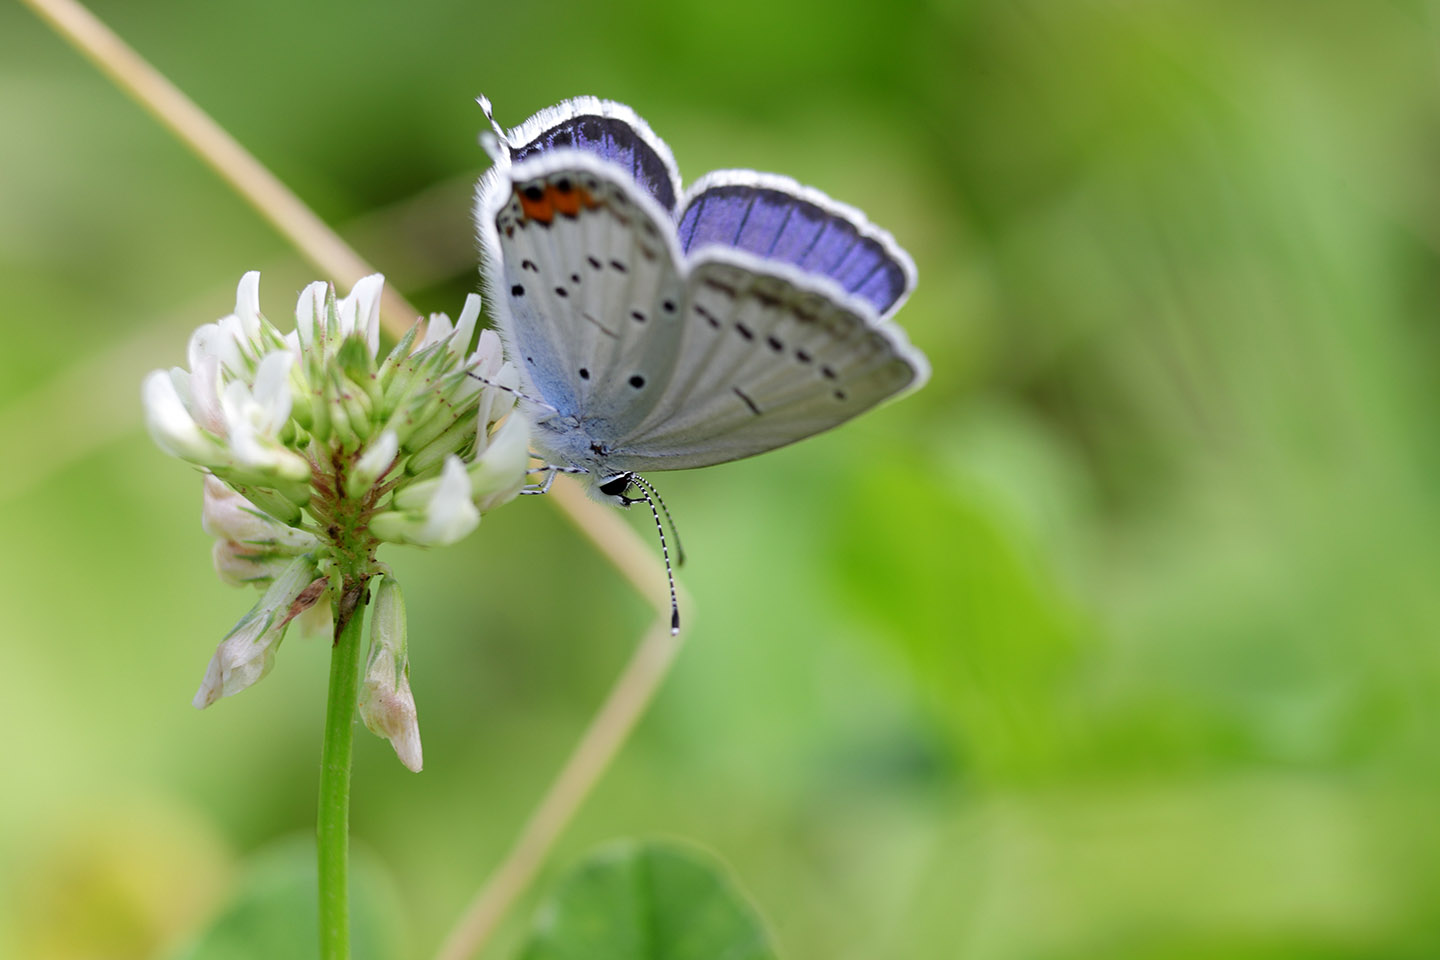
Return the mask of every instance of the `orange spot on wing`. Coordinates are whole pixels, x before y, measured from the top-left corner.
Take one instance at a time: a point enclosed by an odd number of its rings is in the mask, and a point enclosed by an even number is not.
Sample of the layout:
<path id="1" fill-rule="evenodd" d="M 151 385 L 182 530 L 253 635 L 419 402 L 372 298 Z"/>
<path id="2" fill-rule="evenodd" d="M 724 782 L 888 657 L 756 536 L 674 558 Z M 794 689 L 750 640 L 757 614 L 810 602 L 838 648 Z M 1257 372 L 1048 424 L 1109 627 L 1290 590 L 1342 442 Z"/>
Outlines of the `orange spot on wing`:
<path id="1" fill-rule="evenodd" d="M 547 185 L 541 197 L 533 200 L 522 190 L 516 190 L 525 218 L 544 223 L 551 223 L 557 213 L 572 217 L 577 215 L 582 208 L 593 208 L 599 205 L 599 201 L 586 189 L 574 186 L 567 190 L 561 190 L 553 184 Z"/>
<path id="2" fill-rule="evenodd" d="M 576 216 L 582 207 L 592 207 L 596 205 L 592 196 L 585 189 L 572 187 L 569 191 L 561 191 L 557 188 L 552 187 L 550 191 L 553 196 L 553 202 L 556 209 L 563 214 L 570 216 Z"/>
<path id="3" fill-rule="evenodd" d="M 548 190 L 538 199 L 532 199 L 526 195 L 524 191 L 517 191 L 525 218 L 545 223 L 553 221 L 555 211 L 552 199 L 553 190 Z"/>

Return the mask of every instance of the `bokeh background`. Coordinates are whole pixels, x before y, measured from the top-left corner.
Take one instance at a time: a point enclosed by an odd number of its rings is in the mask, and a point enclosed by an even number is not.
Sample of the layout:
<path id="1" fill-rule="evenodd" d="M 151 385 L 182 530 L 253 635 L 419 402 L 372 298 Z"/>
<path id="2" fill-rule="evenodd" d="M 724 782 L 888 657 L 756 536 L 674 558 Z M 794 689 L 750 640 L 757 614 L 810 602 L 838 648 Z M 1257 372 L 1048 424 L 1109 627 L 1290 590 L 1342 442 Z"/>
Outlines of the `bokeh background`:
<path id="1" fill-rule="evenodd" d="M 1440 4 L 1423 0 L 951 0 L 947 2 L 586 4 L 166 3 L 102 0 L 95 10 L 279 174 L 424 309 L 455 311 L 478 282 L 469 212 L 484 91 L 507 126 L 562 98 L 587 92 L 631 103 L 673 147 L 687 182 L 714 166 L 780 170 L 862 208 L 914 254 L 922 281 L 899 319 L 936 368 L 928 388 L 827 435 L 754 460 L 656 479 L 686 536 L 695 617 L 674 676 L 487 957 L 508 957 L 546 883 L 596 843 L 619 836 L 685 836 L 729 861 L 792 959 L 1416 958 L 1440 956 L 1440 503 L 1436 418 L 1440 411 Z M 230 311 L 239 274 L 262 268 L 262 307 L 283 325 L 312 269 L 202 165 L 18 4 L 0 11 L 0 860 L 0 954 L 20 959 L 166 957 L 205 924 L 255 862 L 312 829 L 328 645 L 292 635 L 264 683 L 201 714 L 188 705 L 214 644 L 253 599 L 213 578 L 195 474 L 155 450 L 142 429 L 137 385 L 147 370 L 180 362 L 189 330 Z M 647 624 L 648 608 L 549 505 L 529 498 L 494 513 L 458 548 L 387 555 L 405 584 L 427 769 L 411 776 L 378 738 L 359 733 L 354 808 L 356 844 L 388 873 L 407 958 L 426 957 L 510 840 Z"/>

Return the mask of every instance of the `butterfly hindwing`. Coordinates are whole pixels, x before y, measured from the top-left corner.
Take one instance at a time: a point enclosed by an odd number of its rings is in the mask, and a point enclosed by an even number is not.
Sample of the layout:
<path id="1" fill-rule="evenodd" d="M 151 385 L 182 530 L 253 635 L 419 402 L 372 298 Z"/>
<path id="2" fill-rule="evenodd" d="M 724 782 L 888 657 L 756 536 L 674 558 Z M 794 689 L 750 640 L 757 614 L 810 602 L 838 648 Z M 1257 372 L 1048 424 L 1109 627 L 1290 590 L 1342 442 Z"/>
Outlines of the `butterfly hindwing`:
<path id="1" fill-rule="evenodd" d="M 687 193 L 678 229 L 682 249 L 691 256 L 713 245 L 743 250 L 768 261 L 789 264 L 808 274 L 830 278 L 847 293 L 868 301 L 883 318 L 896 310 L 916 284 L 914 263 L 886 231 L 872 225 L 859 211 L 835 201 L 816 190 L 779 175 L 735 170 L 713 172 L 701 178 Z"/>
<path id="2" fill-rule="evenodd" d="M 779 447 L 838 425 L 897 393 L 918 386 L 929 374 L 924 360 L 894 325 L 880 321 L 869 301 L 847 295 L 832 282 L 812 277 L 789 265 L 769 263 L 743 251 L 710 250 L 691 258 L 687 273 L 680 355 L 665 391 L 643 422 L 616 442 L 610 458 L 617 466 L 632 470 L 689 468 L 729 461 Z"/>

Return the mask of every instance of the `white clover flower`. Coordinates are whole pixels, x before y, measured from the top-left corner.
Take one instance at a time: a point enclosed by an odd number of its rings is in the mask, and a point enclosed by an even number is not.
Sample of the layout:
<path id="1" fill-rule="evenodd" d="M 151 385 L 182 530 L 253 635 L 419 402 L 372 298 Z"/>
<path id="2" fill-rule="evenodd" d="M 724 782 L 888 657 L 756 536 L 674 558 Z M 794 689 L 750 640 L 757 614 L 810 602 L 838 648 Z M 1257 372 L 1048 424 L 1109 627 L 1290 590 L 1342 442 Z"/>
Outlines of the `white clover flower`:
<path id="1" fill-rule="evenodd" d="M 371 643 L 365 676 L 357 705 L 362 719 L 372 732 L 389 740 L 402 763 L 414 773 L 422 769 L 422 753 L 415 702 L 410 688 L 405 607 L 398 580 L 388 575 L 381 578 L 373 605 L 371 623 Z"/>
<path id="2" fill-rule="evenodd" d="M 306 555 L 292 560 L 274 581 L 263 597 L 235 626 L 217 648 L 193 701 L 196 708 L 204 708 L 220 698 L 238 693 L 265 676 L 273 666 L 275 653 L 290 621 L 319 598 L 325 583 L 312 555 Z"/>
<path id="3" fill-rule="evenodd" d="M 373 556 L 382 540 L 439 547 L 472 533 L 484 512 L 514 497 L 524 480 L 529 428 L 506 388 L 518 385 L 518 374 L 502 357 L 499 338 L 487 329 L 470 350 L 481 308 L 479 296 L 469 296 L 457 322 L 436 313 L 422 338 L 414 327 L 386 355 L 379 352 L 380 275 L 365 277 L 343 299 L 318 281 L 303 289 L 295 306 L 295 330 L 282 334 L 259 309 L 259 274 L 251 271 L 240 280 L 234 313 L 196 329 L 187 347 L 188 368 L 152 372 L 142 389 L 148 429 L 161 450 L 205 469 L 202 526 L 215 540 L 212 556 L 218 576 L 229 583 L 265 587 L 264 599 L 222 641 L 194 703 L 202 708 L 257 681 L 271 668 L 280 639 L 292 617 L 322 620 L 341 596 L 340 578 L 361 584 L 378 569 Z M 409 733 L 387 733 L 406 765 L 418 770 L 420 751 L 403 659 L 403 625 L 389 624 L 386 635 L 402 637 L 400 660 L 393 663 L 389 699 L 372 699 L 375 724 L 394 731 L 404 702 L 409 702 Z M 380 594 L 398 597 L 398 586 L 387 575 Z M 403 618 L 403 602 L 389 602 L 386 616 Z"/>
<path id="4" fill-rule="evenodd" d="M 286 524 L 265 513 L 239 493 L 212 475 L 204 477 L 201 528 L 216 540 L 212 553 L 215 569 L 222 580 L 233 585 L 255 584 L 262 585 L 274 579 L 290 562 L 293 557 L 315 551 L 320 545 L 319 539 L 307 531 Z"/>
<path id="5" fill-rule="evenodd" d="M 189 409 L 190 378 L 183 370 L 154 371 L 146 377 L 142 389 L 147 427 L 157 445 L 168 454 L 206 466 L 224 463 L 225 451 L 213 433 L 202 428 Z"/>
<path id="6" fill-rule="evenodd" d="M 289 481 L 308 481 L 312 468 L 306 457 L 285 445 L 283 432 L 288 423 L 293 403 L 288 374 L 295 357 L 286 349 L 267 354 L 258 366 L 253 387 L 238 379 L 226 383 L 220 401 L 224 429 L 237 465 L 246 470 L 261 474 L 271 474 Z"/>
<path id="7" fill-rule="evenodd" d="M 458 457 L 451 455 L 446 458 L 440 477 L 412 485 L 400 493 L 395 500 L 398 509 L 378 514 L 371 522 L 371 531 L 381 539 L 423 546 L 442 546 L 456 542 L 471 533 L 480 522 L 480 513 L 473 500 L 469 476 L 463 463 Z"/>

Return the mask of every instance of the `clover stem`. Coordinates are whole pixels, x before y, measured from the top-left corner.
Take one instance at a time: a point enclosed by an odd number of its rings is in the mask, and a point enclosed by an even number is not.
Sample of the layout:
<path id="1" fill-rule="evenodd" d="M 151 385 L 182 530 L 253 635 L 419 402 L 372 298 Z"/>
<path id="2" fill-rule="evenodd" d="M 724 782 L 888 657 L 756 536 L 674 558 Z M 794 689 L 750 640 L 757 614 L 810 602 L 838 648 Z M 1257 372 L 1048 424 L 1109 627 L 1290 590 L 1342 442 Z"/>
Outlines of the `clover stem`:
<path id="1" fill-rule="evenodd" d="M 334 609 L 334 637 L 327 704 L 317 820 L 317 836 L 321 957 L 325 960 L 347 960 L 350 956 L 350 930 L 348 872 L 348 843 L 349 809 L 354 723 L 359 684 L 364 605 L 368 601 L 367 575 L 346 573 Z"/>

